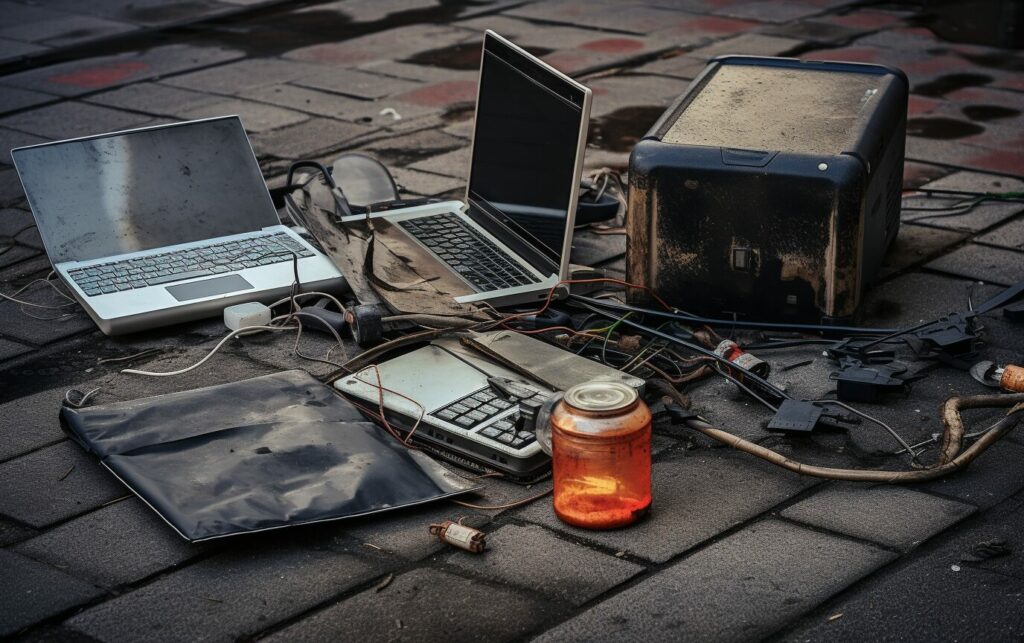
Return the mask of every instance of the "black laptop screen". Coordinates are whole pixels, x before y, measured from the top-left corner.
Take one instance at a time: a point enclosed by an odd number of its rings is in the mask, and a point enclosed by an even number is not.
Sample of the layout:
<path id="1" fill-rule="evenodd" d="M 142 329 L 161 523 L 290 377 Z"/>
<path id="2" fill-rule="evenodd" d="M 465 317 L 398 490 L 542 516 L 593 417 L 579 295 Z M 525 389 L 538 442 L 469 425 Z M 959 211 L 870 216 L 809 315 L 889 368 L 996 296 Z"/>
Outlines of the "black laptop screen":
<path id="1" fill-rule="evenodd" d="M 584 101 L 584 91 L 494 38 L 488 38 L 485 43 L 480 80 L 468 198 L 541 251 L 556 264 L 560 264 L 575 173 Z"/>
<path id="2" fill-rule="evenodd" d="M 232 117 L 101 136 L 15 150 L 14 159 L 45 246 L 53 263 L 100 258 L 252 231 L 280 223 L 240 121 Z"/>

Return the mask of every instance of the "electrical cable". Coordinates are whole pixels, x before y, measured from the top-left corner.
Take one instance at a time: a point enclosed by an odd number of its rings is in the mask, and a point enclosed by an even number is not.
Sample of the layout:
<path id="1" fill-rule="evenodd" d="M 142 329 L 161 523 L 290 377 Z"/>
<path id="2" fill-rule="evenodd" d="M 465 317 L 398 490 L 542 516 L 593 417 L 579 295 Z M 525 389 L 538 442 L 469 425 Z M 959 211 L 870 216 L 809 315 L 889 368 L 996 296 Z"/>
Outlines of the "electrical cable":
<path id="1" fill-rule="evenodd" d="M 57 310 L 65 308 L 70 306 L 77 305 L 77 302 L 71 297 L 59 290 L 51 279 L 57 272 L 52 271 L 45 278 L 35 279 L 31 281 L 10 295 L 4 293 L 0 293 L 0 298 L 8 300 L 23 306 L 28 306 L 37 308 Z M 68 301 L 68 303 L 53 305 L 42 304 L 19 299 L 17 297 L 24 292 L 37 283 L 43 283 L 49 286 L 60 296 Z"/>
<path id="2" fill-rule="evenodd" d="M 967 197 L 950 204 L 931 207 L 927 206 L 913 206 L 901 205 L 901 211 L 934 213 L 905 218 L 904 221 L 911 222 L 929 219 L 957 216 L 969 213 L 980 204 L 988 202 L 1024 203 L 1024 192 L 984 192 L 929 188 L 920 188 L 912 192 L 920 194 L 905 193 L 901 199 L 916 198 L 934 199 L 939 198 Z"/>
<path id="3" fill-rule="evenodd" d="M 456 500 L 450 500 L 455 504 L 465 507 L 480 510 L 502 510 L 516 507 L 533 502 L 554 492 L 552 488 L 538 494 L 516 501 L 499 505 L 490 506 L 474 504 Z"/>
<path id="4" fill-rule="evenodd" d="M 613 300 L 593 298 L 580 295 L 570 294 L 568 299 L 622 312 L 630 311 L 638 314 L 654 316 L 682 322 L 692 325 L 707 325 L 713 327 L 730 327 L 758 329 L 786 330 L 818 332 L 827 334 L 854 335 L 883 335 L 892 333 L 901 329 L 883 328 L 871 328 L 789 323 L 781 323 L 718 319 L 696 316 L 673 309 L 664 311 L 635 306 Z"/>
<path id="5" fill-rule="evenodd" d="M 663 339 L 687 348 L 720 363 L 730 370 L 738 367 L 727 359 L 697 344 L 629 320 L 624 315 L 619 322 L 649 335 Z M 789 394 L 761 377 L 749 371 L 743 370 L 743 376 L 763 387 L 784 400 L 792 398 Z M 577 301 L 584 301 L 583 306 L 596 313 L 603 314 L 614 319 L 610 314 L 590 305 L 586 300 L 587 298 L 577 297 Z M 725 377 L 736 383 L 736 378 L 724 372 L 718 371 Z"/>
<path id="6" fill-rule="evenodd" d="M 227 341 L 241 333 L 257 330 L 271 331 L 296 330 L 297 326 L 278 326 L 254 325 L 252 326 L 246 326 L 232 331 L 219 341 L 217 345 L 199 361 L 188 367 L 168 372 L 156 372 L 133 369 L 124 369 L 119 372 L 126 374 L 132 374 L 156 377 L 167 377 L 179 375 L 189 372 L 202 365 L 216 354 Z"/>
<path id="7" fill-rule="evenodd" d="M 996 394 L 964 398 L 956 397 L 948 399 L 943 406 L 944 442 L 943 452 L 936 463 L 926 468 L 909 471 L 897 471 L 846 469 L 803 464 L 779 453 L 716 427 L 699 417 L 685 419 L 684 423 L 691 428 L 719 442 L 796 473 L 818 478 L 892 484 L 921 482 L 938 478 L 963 469 L 989 447 L 1015 427 L 1024 415 L 1024 394 Z M 964 434 L 964 426 L 960 411 L 965 408 L 994 408 L 1011 407 L 1005 416 L 996 423 L 972 445 L 961 452 L 959 448 Z"/>
<path id="8" fill-rule="evenodd" d="M 905 450 L 911 454 L 912 461 L 919 465 L 918 454 L 892 427 L 885 423 L 840 401 L 823 399 L 810 401 L 811 404 L 819 405 L 831 405 L 838 406 L 856 415 L 885 429 Z"/>

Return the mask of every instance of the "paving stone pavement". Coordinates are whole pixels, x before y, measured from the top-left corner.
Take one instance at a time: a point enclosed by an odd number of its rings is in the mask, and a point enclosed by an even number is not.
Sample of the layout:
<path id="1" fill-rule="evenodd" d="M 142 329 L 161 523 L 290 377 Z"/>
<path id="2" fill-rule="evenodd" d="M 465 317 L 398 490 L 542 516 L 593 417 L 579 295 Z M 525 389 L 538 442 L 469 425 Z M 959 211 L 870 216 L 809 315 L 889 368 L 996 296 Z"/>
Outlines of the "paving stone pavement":
<path id="1" fill-rule="evenodd" d="M 456 640 L 795 640 L 1015 640 L 1024 636 L 1024 434 L 1011 435 L 954 477 L 902 488 L 827 482 L 786 472 L 674 426 L 655 427 L 653 512 L 636 527 L 602 532 L 575 529 L 556 519 L 548 496 L 524 506 L 506 506 L 550 490 L 550 479 L 527 487 L 488 478 L 469 508 L 451 503 L 198 545 L 185 542 L 61 431 L 57 416 L 67 390 L 97 390 L 95 402 L 135 399 L 300 367 L 324 375 L 332 367 L 299 360 L 288 338 L 238 338 L 202 367 L 176 378 L 148 378 L 118 373 L 126 365 L 167 372 L 192 364 L 224 336 L 218 318 L 113 339 L 102 335 L 77 305 L 38 309 L 4 299 L 0 307 L 0 634 L 18 640 Z M 308 157 L 328 164 L 342 150 L 369 153 L 389 165 L 405 195 L 463 198 L 469 166 L 480 36 L 491 27 L 595 89 L 586 165 L 624 170 L 632 146 L 714 55 L 743 54 L 872 62 L 901 66 L 911 80 L 905 189 L 1016 192 L 1024 190 L 1024 56 L 1019 49 L 951 41 L 941 20 L 929 22 L 918 3 L 865 4 L 846 0 L 481 0 L 475 3 L 434 0 L 201 0 L 169 3 L 156 0 L 0 0 L 0 291 L 46 307 L 68 304 L 44 279 L 51 272 L 8 151 L 11 147 L 222 113 L 240 113 L 269 185 L 281 186 L 290 161 Z M 990 199 L 967 208 L 958 196 L 907 192 L 899 236 L 862 305 L 861 324 L 897 328 L 963 310 L 1024 278 L 1024 204 Z M 870 423 L 805 438 L 767 431 L 767 411 L 718 378 L 687 388 L 696 409 L 719 426 L 800 461 L 847 467 L 905 467 L 890 435 Z M 908 395 L 859 407 L 918 443 L 940 430 L 939 405 L 950 396 L 988 392 L 960 370 L 932 365 Z M 830 396 L 833 365 L 815 345 L 762 352 L 775 369 L 771 380 L 810 400 Z M 988 340 L 980 356 L 1003 363 L 1024 360 L 1022 327 L 992 312 L 982 317 Z M 580 230 L 572 257 L 622 278 L 624 240 Z M 428 533 L 429 524 L 457 518 L 488 533 L 489 551 L 477 557 L 449 547 Z M 310 334 L 301 346 L 310 355 L 326 354 L 330 341 Z M 998 414 L 968 414 L 969 431 L 988 425 Z M 937 450 L 930 444 L 921 457 L 929 463 Z"/>

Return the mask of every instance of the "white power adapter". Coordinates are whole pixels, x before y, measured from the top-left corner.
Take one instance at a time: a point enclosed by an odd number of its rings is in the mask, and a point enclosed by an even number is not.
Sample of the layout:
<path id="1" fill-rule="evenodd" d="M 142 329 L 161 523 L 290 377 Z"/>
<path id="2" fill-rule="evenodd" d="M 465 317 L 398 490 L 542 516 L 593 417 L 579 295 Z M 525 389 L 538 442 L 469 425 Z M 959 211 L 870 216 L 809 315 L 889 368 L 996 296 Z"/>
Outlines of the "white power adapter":
<path id="1" fill-rule="evenodd" d="M 272 314 L 270 308 L 263 304 L 258 302 L 249 302 L 226 307 L 223 312 L 224 318 L 224 323 L 227 328 L 233 331 L 250 326 L 265 326 L 269 324 L 272 318 Z"/>

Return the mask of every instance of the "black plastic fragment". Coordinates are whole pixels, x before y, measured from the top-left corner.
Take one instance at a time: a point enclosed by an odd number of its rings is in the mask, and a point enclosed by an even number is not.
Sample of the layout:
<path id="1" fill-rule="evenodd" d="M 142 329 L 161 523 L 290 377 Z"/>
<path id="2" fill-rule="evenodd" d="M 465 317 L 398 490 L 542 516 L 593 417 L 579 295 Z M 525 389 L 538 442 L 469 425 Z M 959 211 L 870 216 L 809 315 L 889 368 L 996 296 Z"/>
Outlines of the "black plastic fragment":
<path id="1" fill-rule="evenodd" d="M 914 336 L 936 350 L 952 356 L 963 356 L 973 353 L 979 337 L 972 322 L 973 317 L 969 317 L 959 313 L 953 313 L 913 332 Z"/>
<path id="2" fill-rule="evenodd" d="M 817 426 L 824 412 L 823 408 L 810 402 L 791 399 L 785 399 L 779 406 L 775 416 L 771 420 L 768 425 L 768 430 L 807 433 L 813 431 Z"/>
<path id="3" fill-rule="evenodd" d="M 837 381 L 837 398 L 845 402 L 873 402 L 885 396 L 898 393 L 903 394 L 908 392 L 910 383 L 922 377 L 918 375 L 907 375 L 907 366 L 897 363 L 882 365 L 867 365 L 853 358 L 848 357 L 840 359 L 839 370 L 830 374 L 830 379 Z"/>
<path id="4" fill-rule="evenodd" d="M 892 362 L 895 357 L 895 351 L 892 349 L 880 348 L 865 348 L 857 343 L 851 338 L 847 338 L 826 349 L 826 355 L 831 359 L 837 362 L 844 358 L 853 358 L 865 363 L 880 364 Z"/>

